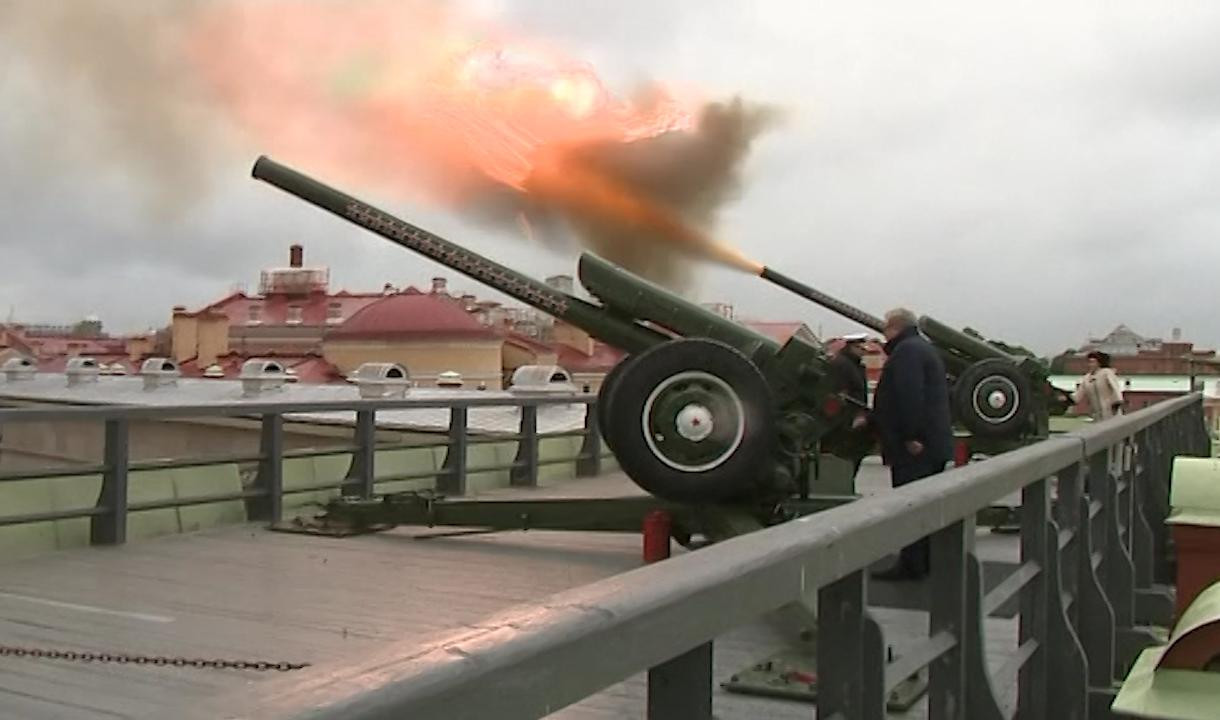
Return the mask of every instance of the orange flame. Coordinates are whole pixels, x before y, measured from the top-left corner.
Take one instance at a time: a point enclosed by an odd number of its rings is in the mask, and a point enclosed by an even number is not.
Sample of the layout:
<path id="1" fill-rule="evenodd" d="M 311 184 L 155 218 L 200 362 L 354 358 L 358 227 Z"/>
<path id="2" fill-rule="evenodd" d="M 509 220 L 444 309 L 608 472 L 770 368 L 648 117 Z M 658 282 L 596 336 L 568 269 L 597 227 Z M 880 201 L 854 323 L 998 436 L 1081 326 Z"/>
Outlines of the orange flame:
<path id="1" fill-rule="evenodd" d="M 595 171 L 574 160 L 571 155 L 559 151 L 539 154 L 533 169 L 522 188 L 533 196 L 580 213 L 641 227 L 669 239 L 685 251 L 755 274 L 763 272 L 763 265 L 748 258 L 732 247 L 716 242 L 710 237 L 685 223 L 674 213 L 633 193 L 604 174 Z"/>
<path id="2" fill-rule="evenodd" d="M 756 265 L 683 224 L 678 217 L 590 170 L 563 161 L 563 149 L 608 142 L 624 143 L 693 128 L 692 115 L 670 96 L 660 94 L 643 107 L 613 97 L 591 68 L 534 42 L 471 22 L 435 2 L 407 0 L 314 4 L 298 0 L 269 0 L 258 4 L 234 1 L 210 4 L 189 38 L 193 61 L 239 124 L 258 140 L 260 149 L 347 182 L 372 185 L 444 202 L 458 202 L 496 182 L 568 210 L 650 227 L 689 250 L 750 271 Z"/>

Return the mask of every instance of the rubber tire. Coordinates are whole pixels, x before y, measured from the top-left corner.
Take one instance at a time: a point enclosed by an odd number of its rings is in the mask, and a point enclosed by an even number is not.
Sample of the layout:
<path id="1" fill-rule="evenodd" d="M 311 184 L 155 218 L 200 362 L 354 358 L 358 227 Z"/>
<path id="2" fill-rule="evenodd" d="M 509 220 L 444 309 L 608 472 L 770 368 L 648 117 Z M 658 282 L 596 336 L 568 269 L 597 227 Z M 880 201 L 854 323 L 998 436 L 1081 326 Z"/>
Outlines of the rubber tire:
<path id="1" fill-rule="evenodd" d="M 606 435 L 621 468 L 640 487 L 654 496 L 674 502 L 696 504 L 726 502 L 749 497 L 759 485 L 759 474 L 764 472 L 775 448 L 774 405 L 770 388 L 756 366 L 737 350 L 726 344 L 706 339 L 680 339 L 663 343 L 640 354 L 615 382 L 612 401 L 607 409 L 608 425 Z M 706 372 L 725 382 L 742 402 L 744 431 L 740 444 L 734 453 L 715 467 L 704 471 L 688 472 L 671 467 L 653 454 L 644 436 L 641 413 L 648 397 L 656 386 L 672 376 L 691 369 Z"/>
<path id="2" fill-rule="evenodd" d="M 615 365 L 605 377 L 598 391 L 597 414 L 598 425 L 607 448 L 614 452 L 614 448 L 607 429 L 609 420 L 609 409 L 616 395 L 615 385 L 627 367 L 636 359 L 636 355 L 628 355 Z"/>
<path id="3" fill-rule="evenodd" d="M 1032 390 L 1028 379 L 1013 363 L 997 358 L 980 360 L 971 365 L 958 377 L 953 389 L 954 410 L 960 422 L 975 436 L 988 438 L 1010 438 L 1018 436 L 1027 425 L 1032 408 Z M 973 397 L 976 387 L 986 379 L 999 376 L 1007 380 L 1016 388 L 1017 411 L 1003 422 L 992 422 L 976 413 L 973 406 Z"/>

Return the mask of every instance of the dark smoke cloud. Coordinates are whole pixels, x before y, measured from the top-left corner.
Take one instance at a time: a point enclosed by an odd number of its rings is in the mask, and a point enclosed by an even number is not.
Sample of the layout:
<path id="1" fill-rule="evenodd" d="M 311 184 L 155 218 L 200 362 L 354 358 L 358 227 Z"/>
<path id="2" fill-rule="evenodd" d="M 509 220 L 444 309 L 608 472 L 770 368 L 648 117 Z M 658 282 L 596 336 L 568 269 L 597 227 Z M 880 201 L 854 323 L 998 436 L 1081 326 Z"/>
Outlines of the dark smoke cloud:
<path id="1" fill-rule="evenodd" d="M 713 103 L 703 108 L 695 132 L 668 134 L 627 144 L 604 144 L 579 150 L 574 160 L 605 174 L 638 196 L 674 212 L 693 227 L 709 234 L 714 233 L 718 209 L 737 197 L 741 187 L 741 169 L 754 139 L 778 117 L 772 108 L 749 105 L 738 98 L 726 103 Z M 590 216 L 568 218 L 584 240 L 595 252 L 656 282 L 676 288 L 687 288 L 692 274 L 691 257 L 667 239 L 640 227 L 628 227 L 610 220 Z"/>
<path id="2" fill-rule="evenodd" d="M 564 162 L 593 170 L 636 197 L 681 218 L 689 226 L 711 236 L 715 230 L 718 210 L 738 197 L 742 184 L 741 170 L 755 139 L 780 118 L 776 108 L 749 104 L 738 98 L 702 107 L 694 130 L 677 131 L 629 143 L 607 142 L 570 149 Z M 469 210 L 482 218 L 502 223 L 529 223 L 522 231 L 549 245 L 562 245 L 574 236 L 585 246 L 601 256 L 655 282 L 679 290 L 689 290 L 698 261 L 678 243 L 648 227 L 556 204 L 497 187 L 481 192 Z"/>
<path id="3" fill-rule="evenodd" d="M 147 0 L 137 3 L 91 0 L 57 2 L 10 0 L 0 5 L 0 60 L 28 75 L 32 107 L 17 133 L 33 156 L 21 158 L 20 167 L 35 168 L 43 181 L 87 171 L 120 176 L 135 183 L 138 201 L 155 221 L 180 220 L 214 189 L 217 168 L 231 166 L 236 146 L 225 116 L 212 104 L 183 50 L 185 34 L 206 4 L 198 0 Z M 735 196 L 740 184 L 740 168 L 755 138 L 775 116 L 773 111 L 736 100 L 705 106 L 693 132 L 677 132 L 629 144 L 613 143 L 578 148 L 570 161 L 584 163 L 642 198 L 680 215 L 690 226 L 709 232 L 714 229 L 717 209 Z M 644 229 L 547 205 L 508 190 L 479 183 L 476 201 L 458 209 L 553 247 L 570 245 L 574 237 L 593 251 L 651 279 L 678 289 L 688 287 L 692 264 L 669 243 Z M 636 101 L 643 106 L 656 99 L 645 86 Z"/>

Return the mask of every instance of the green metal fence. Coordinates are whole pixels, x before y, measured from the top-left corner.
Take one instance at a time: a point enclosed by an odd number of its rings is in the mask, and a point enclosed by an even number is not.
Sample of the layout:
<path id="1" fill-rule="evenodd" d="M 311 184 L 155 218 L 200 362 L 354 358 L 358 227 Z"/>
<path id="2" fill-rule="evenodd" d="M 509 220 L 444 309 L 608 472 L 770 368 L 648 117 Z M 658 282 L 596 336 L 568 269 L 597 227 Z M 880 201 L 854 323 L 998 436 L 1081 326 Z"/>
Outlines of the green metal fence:
<path id="1" fill-rule="evenodd" d="M 541 478 L 570 473 L 581 477 L 599 474 L 608 458 L 596 423 L 596 396 L 422 400 L 358 400 L 343 402 L 141 406 L 35 407 L 0 409 L 0 428 L 35 422 L 94 422 L 104 425 L 102 462 L 0 471 L 0 547 L 24 544 L 47 550 L 87 544 L 119 544 L 127 540 L 244 521 L 278 522 L 288 513 L 341 494 L 365 498 L 407 490 L 432 489 L 447 495 L 459 495 L 491 485 L 534 486 Z M 130 426 L 137 421 L 209 420 L 218 418 L 243 418 L 254 422 L 260 437 L 258 452 L 135 461 L 129 452 Z M 285 450 L 285 417 L 317 412 L 354 412 L 356 417 L 350 443 Z M 377 411 L 448 407 L 450 417 L 447 433 L 413 433 L 403 442 L 378 441 Z M 468 411 L 488 407 L 520 407 L 521 422 L 516 434 L 470 432 Z M 584 427 L 558 432 L 539 433 L 537 419 L 540 406 L 578 404 L 586 407 Z M 253 477 L 244 482 L 242 468 L 254 468 Z"/>
<path id="2" fill-rule="evenodd" d="M 1203 422 L 1201 397 L 1195 394 L 1102 422 L 887 492 L 644 567 L 506 612 L 421 646 L 415 643 L 384 649 L 373 659 L 329 663 L 259 686 L 239 701 L 245 718 L 334 720 L 499 718 L 541 718 L 642 671 L 648 671 L 648 718 L 710 718 L 712 710 L 712 642 L 728 630 L 816 595 L 818 600 L 818 718 L 884 718 L 886 693 L 920 667 L 929 669 L 928 717 L 995 720 L 1012 716 L 993 688 L 994 677 L 1018 676 L 1016 718 L 1083 720 L 1108 716 L 1116 685 L 1141 649 L 1157 641 L 1172 612 L 1171 596 L 1159 582 L 1170 579 L 1170 551 L 1165 531 L 1169 475 L 1175 455 L 1208 455 L 1210 441 Z M 931 537 L 932 569 L 928 633 L 919 645 L 892 662 L 886 658 L 884 635 L 868 606 L 867 568 L 925 535 Z M 974 518 L 979 510 L 1014 492 L 1021 492 L 1020 566 L 1005 580 L 984 594 L 979 561 L 973 550 Z M 1010 601 L 1019 604 L 1019 637 L 1008 668 L 993 675 L 987 666 L 983 619 Z"/>

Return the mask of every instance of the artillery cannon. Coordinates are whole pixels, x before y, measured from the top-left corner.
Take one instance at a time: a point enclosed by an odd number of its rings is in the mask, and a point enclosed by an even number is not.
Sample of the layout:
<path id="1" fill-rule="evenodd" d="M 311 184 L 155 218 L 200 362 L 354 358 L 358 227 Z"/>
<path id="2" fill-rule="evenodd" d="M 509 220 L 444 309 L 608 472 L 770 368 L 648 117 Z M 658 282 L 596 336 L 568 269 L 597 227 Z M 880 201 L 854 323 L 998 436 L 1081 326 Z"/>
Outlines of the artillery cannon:
<path id="1" fill-rule="evenodd" d="M 328 509 L 348 523 L 365 528 L 396 524 L 419 524 L 506 529 L 520 526 L 522 516 L 547 519 L 530 527 L 599 530 L 638 529 L 643 513 L 659 508 L 675 516 L 675 537 L 684 542 L 695 531 L 714 541 L 745 533 L 852 498 L 808 496 L 811 469 L 825 453 L 852 459 L 867 454 L 872 442 L 857 433 L 835 433 L 851 421 L 850 400 L 835 389 L 823 348 L 795 335 L 783 344 L 682 298 L 590 253 L 580 255 L 578 279 L 596 302 L 583 300 L 519 273 L 262 156 L 253 167 L 252 176 L 551 315 L 628 354 L 605 378 L 598 395 L 596 423 L 625 474 L 654 497 L 605 500 L 452 501 L 419 494 L 382 500 L 344 498 Z M 999 443 L 1017 443 L 1046 434 L 1050 387 L 1038 362 L 1016 359 L 998 348 L 923 317 L 919 326 L 941 351 L 953 382 L 957 421 L 979 437 Z M 882 320 L 765 267 L 759 276 L 880 332 Z M 780 619 L 794 638 L 812 622 L 812 608 L 802 605 Z M 927 682 L 917 676 L 894 691 L 905 697 L 893 707 L 908 708 Z M 766 682 L 752 688 L 735 680 L 726 687 L 743 692 L 774 692 Z M 802 642 L 798 655 L 813 673 L 812 643 Z"/>
<path id="2" fill-rule="evenodd" d="M 977 446 L 993 448 L 1002 448 L 1046 437 L 1049 432 L 1049 415 L 1064 413 L 1071 403 L 1070 395 L 1053 387 L 1049 380 L 1049 370 L 1035 358 L 1014 356 L 995 344 L 954 329 L 928 316 L 918 318 L 919 331 L 936 347 L 944 362 L 951 387 L 951 404 L 956 422 L 970 433 Z M 884 321 L 864 311 L 764 267 L 761 276 L 838 314 L 880 333 L 884 331 Z"/>
<path id="3" fill-rule="evenodd" d="M 803 487 L 811 460 L 820 452 L 848 457 L 862 455 L 867 449 L 843 446 L 852 433 L 835 433 L 853 414 L 843 410 L 849 401 L 833 388 L 822 348 L 796 335 L 783 344 L 684 299 L 588 252 L 581 255 L 577 269 L 580 282 L 597 303 L 582 300 L 517 272 L 262 156 L 253 166 L 253 176 L 545 312 L 630 355 L 606 377 L 599 392 L 598 419 L 606 441 L 627 476 L 652 495 L 677 503 L 757 503 L 765 507 Z M 941 351 L 954 384 L 954 404 L 959 422 L 976 435 L 989 440 L 1015 441 L 1024 436 L 1045 436 L 1048 385 L 1037 361 L 1020 359 L 924 316 L 919 325 Z M 880 332 L 882 320 L 765 267 L 759 276 Z M 1032 391 L 1040 379 L 1045 392 Z"/>
<path id="4" fill-rule="evenodd" d="M 580 257 L 578 275 L 583 286 L 600 304 L 582 300 L 516 272 L 264 157 L 254 165 L 253 176 L 543 311 L 629 353 L 604 382 L 599 393 L 599 427 L 625 473 L 642 488 L 661 499 L 682 503 L 745 503 L 767 505 L 791 493 L 820 441 L 848 415 L 830 385 L 823 349 L 797 336 L 781 344 L 588 253 Z"/>

